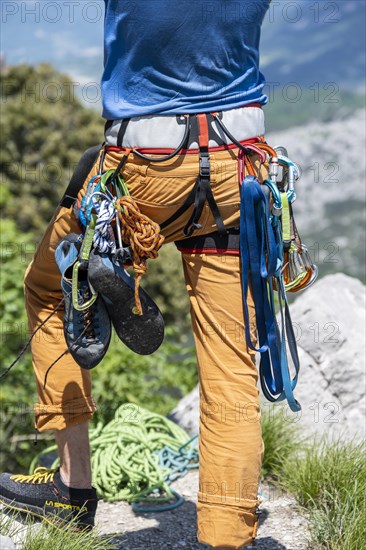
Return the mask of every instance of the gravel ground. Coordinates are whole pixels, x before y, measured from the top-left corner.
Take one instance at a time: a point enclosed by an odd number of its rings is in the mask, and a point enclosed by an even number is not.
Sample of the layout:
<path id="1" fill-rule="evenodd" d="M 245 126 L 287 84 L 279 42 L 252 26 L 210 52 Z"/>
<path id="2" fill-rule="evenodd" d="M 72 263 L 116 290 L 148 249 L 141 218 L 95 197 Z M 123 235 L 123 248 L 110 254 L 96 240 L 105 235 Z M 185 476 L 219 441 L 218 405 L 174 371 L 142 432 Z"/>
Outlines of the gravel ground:
<path id="1" fill-rule="evenodd" d="M 205 550 L 211 548 L 206 545 L 198 543 L 196 537 L 196 508 L 198 485 L 198 471 L 193 471 L 172 485 L 185 497 L 185 503 L 180 507 L 171 511 L 160 513 L 141 514 L 135 515 L 128 503 L 113 503 L 101 502 L 97 514 L 97 524 L 101 533 L 106 534 L 122 533 L 115 536 L 121 550 L 171 550 L 175 549 L 194 550 Z M 308 532 L 306 519 L 299 512 L 293 499 L 281 493 L 267 483 L 263 483 L 261 488 L 263 501 L 261 508 L 260 522 L 257 538 L 257 550 L 304 550 L 310 548 L 307 543 Z"/>
<path id="2" fill-rule="evenodd" d="M 194 550 L 209 550 L 209 546 L 198 543 L 196 536 L 196 508 L 198 485 L 198 471 L 191 471 L 188 475 L 174 483 L 172 487 L 179 491 L 185 498 L 184 504 L 178 508 L 171 511 L 145 514 L 135 514 L 130 505 L 124 502 L 111 503 L 100 501 L 96 519 L 96 526 L 101 535 L 116 535 L 114 539 L 120 550 L 171 550 L 175 549 Z M 261 512 L 257 537 L 257 550 L 319 550 L 307 544 L 308 532 L 307 519 L 301 515 L 294 500 L 287 495 L 282 493 L 266 482 L 261 486 L 261 496 L 263 500 L 260 508 Z M 0 550 L 27 550 L 22 543 L 26 527 L 19 524 L 22 528 L 19 534 L 12 541 L 6 538 L 0 538 Z M 40 524 L 36 525 L 31 529 L 36 529 Z"/>

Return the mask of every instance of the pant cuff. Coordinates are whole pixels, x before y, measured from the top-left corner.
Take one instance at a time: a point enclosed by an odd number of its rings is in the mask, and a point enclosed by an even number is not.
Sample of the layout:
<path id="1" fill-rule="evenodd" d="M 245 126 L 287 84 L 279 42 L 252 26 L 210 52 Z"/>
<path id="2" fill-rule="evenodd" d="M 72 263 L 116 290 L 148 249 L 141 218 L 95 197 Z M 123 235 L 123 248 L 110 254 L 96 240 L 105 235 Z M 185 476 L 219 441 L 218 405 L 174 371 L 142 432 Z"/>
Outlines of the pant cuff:
<path id="1" fill-rule="evenodd" d="M 197 508 L 198 522 L 197 520 L 198 531 L 197 536 L 200 543 L 208 544 L 214 548 L 218 548 L 223 547 L 234 550 L 241 550 L 244 545 L 251 544 L 256 536 L 258 527 L 258 520 L 257 507 L 260 501 L 252 501 L 254 505 L 236 506 L 228 504 L 222 504 L 202 502 L 198 501 Z"/>
<path id="2" fill-rule="evenodd" d="M 94 401 L 92 397 L 84 397 L 82 398 L 73 400 L 59 404 L 44 404 L 38 403 L 34 405 L 35 421 L 35 428 L 40 432 L 44 432 L 50 430 L 61 430 L 71 426 L 83 423 L 91 419 L 94 413 L 97 409 Z"/>

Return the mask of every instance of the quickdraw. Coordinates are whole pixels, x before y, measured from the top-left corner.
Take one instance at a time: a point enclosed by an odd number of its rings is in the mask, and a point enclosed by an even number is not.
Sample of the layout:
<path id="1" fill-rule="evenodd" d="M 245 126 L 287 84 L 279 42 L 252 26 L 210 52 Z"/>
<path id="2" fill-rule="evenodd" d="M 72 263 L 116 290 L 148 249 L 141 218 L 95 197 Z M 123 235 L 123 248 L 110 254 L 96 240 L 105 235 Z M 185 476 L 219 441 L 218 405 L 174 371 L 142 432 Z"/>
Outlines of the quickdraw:
<path id="1" fill-rule="evenodd" d="M 91 289 L 91 298 L 80 304 L 79 295 L 79 280 L 80 272 L 84 270 L 84 277 L 86 277 L 85 272 L 87 268 L 90 252 L 92 248 L 94 232 L 95 232 L 95 216 L 92 216 L 84 236 L 78 259 L 73 265 L 72 280 L 72 300 L 74 308 L 79 311 L 85 311 L 93 305 L 97 298 L 98 294 Z"/>
<path id="2" fill-rule="evenodd" d="M 318 275 L 318 268 L 313 263 L 307 248 L 302 242 L 297 229 L 293 213 L 292 204 L 296 199 L 295 183 L 301 178 L 301 170 L 299 166 L 288 158 L 286 149 L 283 147 L 275 147 L 276 152 L 283 154 L 278 154 L 279 167 L 282 167 L 283 173 L 281 180 L 277 182 L 277 187 L 280 191 L 282 206 L 281 220 L 282 226 L 282 238 L 284 245 L 284 260 L 283 269 L 284 287 L 287 292 L 296 292 L 307 288 L 314 283 Z"/>

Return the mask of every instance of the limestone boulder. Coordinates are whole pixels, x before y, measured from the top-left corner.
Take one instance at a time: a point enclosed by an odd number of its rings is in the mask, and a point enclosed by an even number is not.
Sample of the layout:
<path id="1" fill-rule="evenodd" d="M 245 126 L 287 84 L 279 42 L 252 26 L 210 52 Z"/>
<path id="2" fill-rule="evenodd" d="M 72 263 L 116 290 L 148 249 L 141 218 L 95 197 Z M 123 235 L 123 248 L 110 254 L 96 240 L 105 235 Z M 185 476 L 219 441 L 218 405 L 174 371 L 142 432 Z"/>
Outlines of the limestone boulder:
<path id="1" fill-rule="evenodd" d="M 280 413 L 285 415 L 286 421 L 298 423 L 303 433 L 309 436 L 324 435 L 333 439 L 339 437 L 360 439 L 366 437 L 366 426 L 365 327 L 365 286 L 357 279 L 341 274 L 335 274 L 324 277 L 307 290 L 299 294 L 291 306 L 291 315 L 294 324 L 301 366 L 299 381 L 295 390 L 295 396 L 303 408 L 299 413 L 293 414 L 286 405 L 280 404 L 272 405 L 261 396 L 262 409 L 276 407 Z M 169 416 L 192 435 L 198 433 L 199 423 L 199 392 L 197 387 L 183 398 Z"/>

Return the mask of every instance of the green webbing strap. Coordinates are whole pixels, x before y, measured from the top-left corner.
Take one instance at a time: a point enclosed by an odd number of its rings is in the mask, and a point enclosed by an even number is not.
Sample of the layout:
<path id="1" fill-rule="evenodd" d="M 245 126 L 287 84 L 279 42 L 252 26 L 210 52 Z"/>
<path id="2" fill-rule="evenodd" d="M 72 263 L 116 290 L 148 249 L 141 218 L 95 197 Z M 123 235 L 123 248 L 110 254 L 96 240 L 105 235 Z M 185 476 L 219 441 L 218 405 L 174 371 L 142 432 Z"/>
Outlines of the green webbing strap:
<path id="1" fill-rule="evenodd" d="M 303 265 L 301 265 L 298 260 L 297 262 L 298 254 L 296 243 L 291 240 L 291 214 L 290 203 L 288 197 L 287 192 L 281 192 L 282 210 L 282 215 L 281 219 L 282 223 L 282 235 L 284 250 L 289 253 L 289 266 L 288 271 L 290 274 L 290 279 L 285 284 L 285 290 L 290 291 L 298 286 L 303 279 L 307 276 L 307 272 Z"/>
<path id="2" fill-rule="evenodd" d="M 87 227 L 85 233 L 82 245 L 80 251 L 79 255 L 79 259 L 80 263 L 84 262 L 88 263 L 90 254 L 92 248 L 95 229 L 97 218 L 96 214 L 92 214 L 91 217 L 90 222 Z"/>

